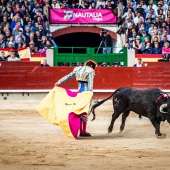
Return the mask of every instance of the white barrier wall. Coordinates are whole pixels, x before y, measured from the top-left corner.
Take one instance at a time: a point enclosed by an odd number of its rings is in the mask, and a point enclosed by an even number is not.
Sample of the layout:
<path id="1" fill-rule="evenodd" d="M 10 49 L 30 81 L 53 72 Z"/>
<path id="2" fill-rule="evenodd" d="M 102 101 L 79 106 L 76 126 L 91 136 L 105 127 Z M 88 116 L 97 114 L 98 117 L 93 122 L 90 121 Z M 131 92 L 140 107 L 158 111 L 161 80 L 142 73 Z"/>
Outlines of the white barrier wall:
<path id="1" fill-rule="evenodd" d="M 129 49 L 131 50 L 127 50 L 127 55 L 128 59 L 127 57 L 128 63 L 127 61 L 127 66 L 132 67 L 133 67 L 133 66 L 135 63 L 135 50 L 133 49 Z"/>
<path id="2" fill-rule="evenodd" d="M 47 49 L 46 54 L 47 63 L 51 66 L 54 66 L 54 49 Z"/>

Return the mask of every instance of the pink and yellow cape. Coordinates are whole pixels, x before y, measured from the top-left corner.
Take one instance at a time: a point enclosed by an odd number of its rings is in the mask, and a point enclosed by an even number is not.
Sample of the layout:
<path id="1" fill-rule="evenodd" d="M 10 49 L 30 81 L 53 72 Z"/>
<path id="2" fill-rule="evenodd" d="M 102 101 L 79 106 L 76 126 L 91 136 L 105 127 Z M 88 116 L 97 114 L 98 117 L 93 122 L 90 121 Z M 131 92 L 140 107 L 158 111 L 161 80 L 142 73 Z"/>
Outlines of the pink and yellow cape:
<path id="1" fill-rule="evenodd" d="M 80 115 L 84 113 L 88 113 L 93 93 L 94 92 L 86 91 L 80 93 L 78 92 L 73 92 L 67 89 L 62 88 L 57 86 L 55 86 L 39 104 L 37 107 L 37 111 L 47 120 L 52 123 L 59 126 L 68 137 L 75 138 L 76 140 L 80 127 Z"/>

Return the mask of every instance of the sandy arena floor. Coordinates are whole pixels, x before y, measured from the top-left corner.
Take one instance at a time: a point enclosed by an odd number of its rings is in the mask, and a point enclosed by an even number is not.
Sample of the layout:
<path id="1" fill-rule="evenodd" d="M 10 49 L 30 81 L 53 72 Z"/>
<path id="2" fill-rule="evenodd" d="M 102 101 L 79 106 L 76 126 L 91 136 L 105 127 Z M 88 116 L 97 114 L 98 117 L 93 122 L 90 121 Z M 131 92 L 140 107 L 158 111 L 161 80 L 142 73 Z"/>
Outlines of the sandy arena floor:
<path id="1" fill-rule="evenodd" d="M 0 170 L 8 170 L 6 169 L 14 170 L 74 170 L 127 170 L 125 169 L 134 170 L 140 169 L 149 170 L 170 170 L 170 126 L 167 122 L 161 123 L 161 131 L 167 134 L 167 138 L 163 139 L 157 139 L 154 134 L 154 129 L 148 119 L 144 118 L 140 120 L 137 115 L 132 113 L 127 120 L 125 129 L 123 133 L 119 133 L 120 117 L 115 123 L 114 129 L 112 133 L 108 135 L 107 130 L 110 122 L 112 111 L 112 106 L 111 101 L 107 101 L 106 103 L 96 110 L 97 117 L 94 122 L 88 121 L 88 130 L 93 136 L 90 138 L 80 138 L 77 140 L 69 139 L 64 135 L 59 127 L 51 124 L 38 114 L 35 109 L 39 101 L 12 101 L 8 100 L 2 101 L 1 99 L 0 103 L 1 107 L 0 112 Z"/>

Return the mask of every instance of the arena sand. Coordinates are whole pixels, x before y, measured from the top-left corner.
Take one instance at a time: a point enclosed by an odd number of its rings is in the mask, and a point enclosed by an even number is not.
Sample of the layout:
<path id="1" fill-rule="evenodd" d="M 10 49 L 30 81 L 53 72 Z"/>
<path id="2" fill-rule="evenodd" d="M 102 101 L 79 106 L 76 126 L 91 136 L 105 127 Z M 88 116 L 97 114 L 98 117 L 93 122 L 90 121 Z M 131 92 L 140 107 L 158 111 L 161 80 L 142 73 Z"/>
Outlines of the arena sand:
<path id="1" fill-rule="evenodd" d="M 67 138 L 62 132 L 60 128 L 48 122 L 36 112 L 35 108 L 39 102 L 38 100 L 32 101 L 29 100 L 23 101 L 0 100 L 1 109 L 0 110 L 0 169 L 3 170 L 80 170 L 127 170 L 125 169 L 134 170 L 140 169 L 141 170 L 170 170 L 170 127 L 167 122 L 161 123 L 161 131 L 168 134 L 166 139 L 157 139 L 154 134 L 154 129 L 149 120 L 145 118 L 139 119 L 137 115 L 133 113 L 128 117 L 124 132 L 119 133 L 119 129 L 121 117 L 116 121 L 113 132 L 108 135 L 107 130 L 110 123 L 112 111 L 113 112 L 111 100 L 106 102 L 105 104 L 96 109 L 96 120 L 92 122 L 90 120 L 92 116 L 89 117 L 88 130 L 92 134 L 92 138 L 80 138 L 77 140 Z"/>

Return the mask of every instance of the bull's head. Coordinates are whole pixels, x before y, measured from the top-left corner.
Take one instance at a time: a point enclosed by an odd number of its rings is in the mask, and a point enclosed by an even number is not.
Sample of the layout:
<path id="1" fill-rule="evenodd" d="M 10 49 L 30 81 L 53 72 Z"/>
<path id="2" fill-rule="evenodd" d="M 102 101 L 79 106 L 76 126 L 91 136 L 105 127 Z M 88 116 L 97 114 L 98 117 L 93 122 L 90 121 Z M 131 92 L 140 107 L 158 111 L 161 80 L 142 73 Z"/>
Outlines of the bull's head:
<path id="1" fill-rule="evenodd" d="M 170 125 L 170 102 L 168 102 L 166 103 L 161 105 L 160 107 L 160 111 L 162 114 L 166 114 L 166 119 Z"/>

